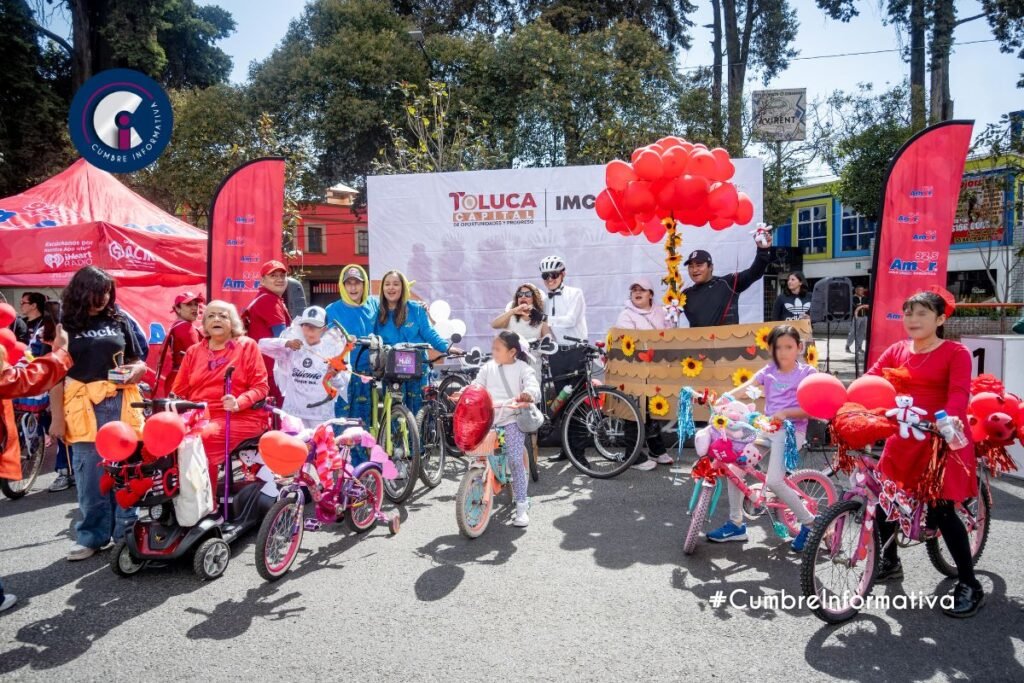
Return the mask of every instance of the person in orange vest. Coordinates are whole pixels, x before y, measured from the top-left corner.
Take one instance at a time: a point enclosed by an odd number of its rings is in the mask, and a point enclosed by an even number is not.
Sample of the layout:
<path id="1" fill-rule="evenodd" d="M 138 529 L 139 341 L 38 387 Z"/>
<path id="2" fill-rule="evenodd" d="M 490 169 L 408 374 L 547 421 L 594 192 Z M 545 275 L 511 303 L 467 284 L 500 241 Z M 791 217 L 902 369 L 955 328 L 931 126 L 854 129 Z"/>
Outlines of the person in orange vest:
<path id="1" fill-rule="evenodd" d="M 241 316 L 246 330 L 246 335 L 257 342 L 261 339 L 278 337 L 292 322 L 283 298 L 287 288 L 287 269 L 281 261 L 272 260 L 264 263 L 261 269 L 261 284 L 255 297 L 243 311 Z M 270 386 L 270 396 L 274 398 L 277 406 L 282 406 L 282 395 L 274 380 L 274 360 L 263 355 Z"/>
<path id="2" fill-rule="evenodd" d="M 187 291 L 176 295 L 172 309 L 177 318 L 169 329 L 157 368 L 157 382 L 153 393 L 154 397 L 163 398 L 170 394 L 186 351 L 194 344 L 200 341 L 201 335 L 195 324 L 198 317 L 200 303 L 204 303 L 203 295 Z"/>

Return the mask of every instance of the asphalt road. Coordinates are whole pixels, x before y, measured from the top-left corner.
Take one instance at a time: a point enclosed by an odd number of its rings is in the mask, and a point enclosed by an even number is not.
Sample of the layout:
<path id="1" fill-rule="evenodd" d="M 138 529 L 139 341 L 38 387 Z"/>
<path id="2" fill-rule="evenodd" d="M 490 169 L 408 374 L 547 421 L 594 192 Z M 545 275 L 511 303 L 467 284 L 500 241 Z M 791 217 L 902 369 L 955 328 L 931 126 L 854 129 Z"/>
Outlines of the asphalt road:
<path id="1" fill-rule="evenodd" d="M 74 491 L 46 493 L 51 476 L 40 479 L 40 490 L 19 501 L 0 500 L 0 572 L 6 589 L 20 596 L 18 608 L 0 615 L 0 676 L 5 680 L 389 680 L 816 680 L 833 679 L 864 681 L 975 679 L 989 681 L 1024 681 L 1024 486 L 1007 480 L 995 483 L 995 520 L 979 572 L 990 598 L 974 620 L 954 621 L 929 608 L 869 612 L 840 627 L 828 627 L 804 609 L 713 607 L 708 603 L 720 589 L 741 605 L 781 591 L 799 596 L 798 561 L 762 522 L 754 522 L 749 543 L 713 547 L 703 542 L 692 557 L 681 555 L 691 483 L 685 471 L 664 467 L 649 473 L 631 471 L 612 481 L 592 481 L 566 464 L 545 465 L 532 493 L 531 526 L 525 530 L 511 527 L 504 503 L 483 538 L 470 541 L 458 535 L 453 502 L 462 465 L 451 466 L 443 483 L 433 491 L 419 490 L 404 507 L 402 532 L 392 538 L 382 526 L 358 538 L 342 525 L 307 534 L 293 572 L 275 584 L 264 583 L 255 570 L 252 536 L 235 546 L 231 564 L 221 580 L 201 584 L 186 565 L 149 570 L 128 580 L 116 577 L 107 566 L 108 552 L 77 564 L 65 561 L 76 513 Z M 931 595 L 951 587 L 931 566 L 922 547 L 903 551 L 906 580 L 875 592 Z M 724 499 L 714 521 L 724 519 Z"/>

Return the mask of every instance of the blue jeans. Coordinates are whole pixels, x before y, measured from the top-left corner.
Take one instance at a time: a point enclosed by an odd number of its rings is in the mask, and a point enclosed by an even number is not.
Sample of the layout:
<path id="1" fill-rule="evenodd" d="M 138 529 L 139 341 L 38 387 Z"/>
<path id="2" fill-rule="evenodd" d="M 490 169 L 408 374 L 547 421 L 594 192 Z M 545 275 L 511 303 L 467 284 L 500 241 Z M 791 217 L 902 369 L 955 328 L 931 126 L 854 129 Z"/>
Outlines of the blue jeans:
<path id="1" fill-rule="evenodd" d="M 73 445 L 73 465 L 77 486 L 77 500 L 82 518 L 76 527 L 78 545 L 99 549 L 112 539 L 117 542 L 124 537 L 128 528 L 136 519 L 136 508 L 125 510 L 118 506 L 112 491 L 103 496 L 98 488 L 103 471 L 100 466 L 101 460 L 94 442 L 80 442 Z M 109 398 L 94 406 L 97 428 L 121 418 L 122 395 L 119 391 L 115 396 Z"/>
<path id="2" fill-rule="evenodd" d="M 55 462 L 55 471 L 59 472 L 62 470 L 69 471 L 71 468 L 71 447 L 65 443 L 62 439 L 56 439 L 57 445 L 57 450 Z M 39 421 L 40 435 L 43 439 L 50 428 L 52 421 L 52 413 L 46 410 Z"/>

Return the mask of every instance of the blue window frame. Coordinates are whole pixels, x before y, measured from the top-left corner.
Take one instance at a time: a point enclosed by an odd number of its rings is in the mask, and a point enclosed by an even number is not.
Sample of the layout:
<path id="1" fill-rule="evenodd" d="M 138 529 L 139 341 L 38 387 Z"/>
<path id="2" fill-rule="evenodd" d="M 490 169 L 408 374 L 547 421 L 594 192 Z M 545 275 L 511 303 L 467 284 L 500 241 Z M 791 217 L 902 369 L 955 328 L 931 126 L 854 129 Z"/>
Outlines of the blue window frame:
<path id="1" fill-rule="evenodd" d="M 843 206 L 840 230 L 840 252 L 868 252 L 871 242 L 875 235 L 877 226 L 876 221 L 871 221 L 850 207 Z"/>
<path id="2" fill-rule="evenodd" d="M 806 255 L 828 254 L 828 213 L 826 204 L 816 204 L 797 208 L 797 244 Z"/>

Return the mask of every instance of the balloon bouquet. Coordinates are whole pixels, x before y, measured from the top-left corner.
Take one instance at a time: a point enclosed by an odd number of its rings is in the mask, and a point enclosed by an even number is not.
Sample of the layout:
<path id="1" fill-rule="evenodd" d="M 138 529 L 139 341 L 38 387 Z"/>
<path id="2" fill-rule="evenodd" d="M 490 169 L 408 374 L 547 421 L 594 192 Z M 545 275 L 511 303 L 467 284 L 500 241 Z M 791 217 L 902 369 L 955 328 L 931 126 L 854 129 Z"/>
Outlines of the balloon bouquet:
<path id="1" fill-rule="evenodd" d="M 667 136 L 650 145 L 636 149 L 631 156 L 631 164 L 617 159 L 606 165 L 606 187 L 595 199 L 595 210 L 610 233 L 626 236 L 644 235 L 653 244 L 665 239 L 667 275 L 661 281 L 668 289 L 663 298 L 669 324 L 675 325 L 685 301 L 679 269 L 681 240 L 677 227 L 681 223 L 697 227 L 709 225 L 714 231 L 747 224 L 753 219 L 754 207 L 751 199 L 731 182 L 735 168 L 727 151 L 721 148 L 709 149 L 703 144 L 695 144 L 674 136 Z"/>
<path id="2" fill-rule="evenodd" d="M 1005 449 L 1019 439 L 1024 445 L 1024 404 L 1020 397 L 1006 391 L 1002 382 L 991 374 L 983 374 L 973 379 L 971 386 L 971 398 L 968 405 L 968 420 L 972 438 L 975 444 L 978 457 L 985 459 L 990 470 L 996 474 L 1008 472 L 1018 469 L 1015 463 Z"/>

